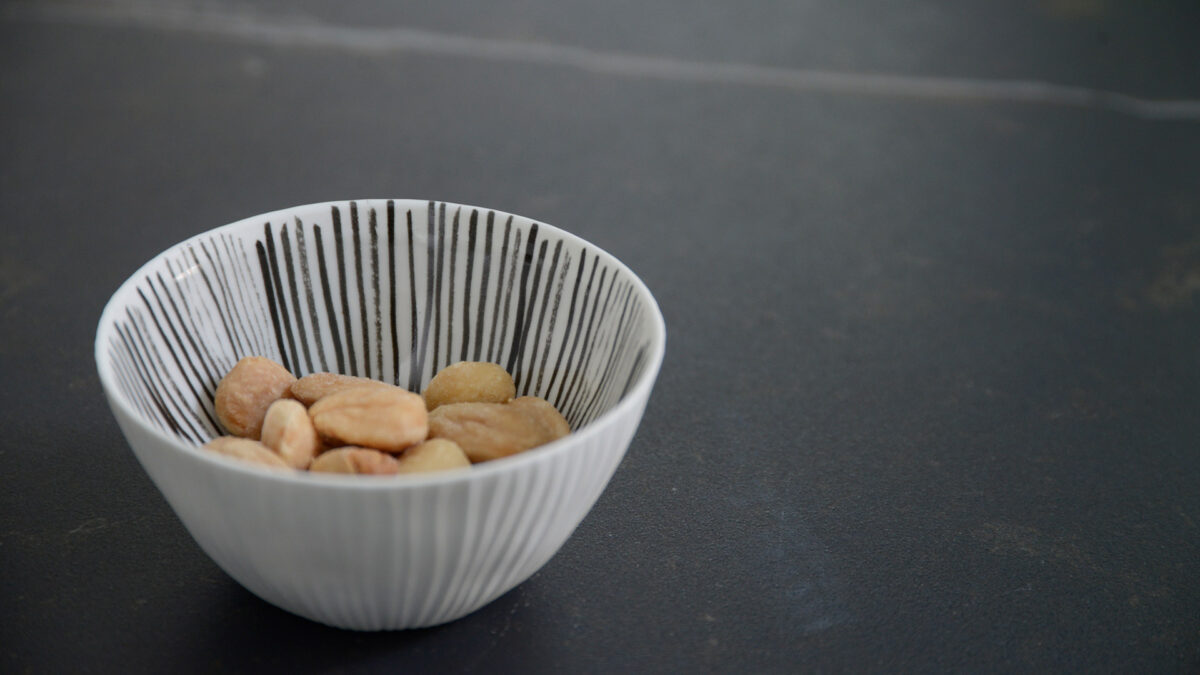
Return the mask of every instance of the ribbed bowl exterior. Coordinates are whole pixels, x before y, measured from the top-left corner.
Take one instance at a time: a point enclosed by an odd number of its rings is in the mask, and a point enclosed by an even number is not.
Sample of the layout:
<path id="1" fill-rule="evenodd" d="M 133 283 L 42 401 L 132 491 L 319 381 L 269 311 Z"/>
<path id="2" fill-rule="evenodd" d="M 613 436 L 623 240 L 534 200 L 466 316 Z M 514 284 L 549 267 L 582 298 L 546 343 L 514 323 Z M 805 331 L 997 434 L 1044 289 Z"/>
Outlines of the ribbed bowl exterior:
<path id="1" fill-rule="evenodd" d="M 185 241 L 152 260 L 115 294 L 101 319 L 96 346 L 98 367 L 111 409 L 139 461 L 202 549 L 233 578 L 264 600 L 309 619 L 344 628 L 375 630 L 431 626 L 463 617 L 524 581 L 552 557 L 591 508 L 617 468 L 637 428 L 662 359 L 665 337 L 661 315 L 648 291 L 630 271 L 606 253 L 553 227 L 475 207 L 399 200 L 368 200 L 304 206 L 248 219 Z M 253 354 L 271 356 L 300 375 L 324 369 L 373 377 L 419 391 L 439 368 L 458 360 L 491 360 L 514 371 L 519 392 L 544 396 L 564 411 L 572 425 L 572 435 L 527 453 L 462 470 L 414 477 L 327 476 L 271 473 L 200 450 L 197 446 L 218 433 L 210 400 L 217 381 L 238 358 Z"/>

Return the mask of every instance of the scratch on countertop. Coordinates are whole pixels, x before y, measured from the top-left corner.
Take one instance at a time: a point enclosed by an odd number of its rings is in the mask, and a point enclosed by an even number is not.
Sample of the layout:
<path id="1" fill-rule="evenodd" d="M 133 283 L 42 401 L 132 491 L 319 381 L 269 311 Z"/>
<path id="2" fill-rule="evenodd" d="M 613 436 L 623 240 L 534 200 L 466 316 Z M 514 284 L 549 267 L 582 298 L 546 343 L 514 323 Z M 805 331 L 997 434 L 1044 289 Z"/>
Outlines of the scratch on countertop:
<path id="1" fill-rule="evenodd" d="M 709 62 L 595 49 L 546 42 L 509 40 L 438 32 L 404 26 L 374 27 L 335 25 L 304 16 L 270 16 L 232 6 L 171 2 L 150 3 L 136 0 L 116 0 L 101 4 L 75 2 L 12 2 L 0 9 L 0 19 L 62 23 L 132 26 L 145 29 L 209 35 L 261 45 L 335 50 L 363 54 L 409 53 L 566 68 L 618 76 L 708 84 L 764 87 L 804 93 L 892 97 L 952 101 L 994 101 L 1105 110 L 1142 119 L 1200 122 L 1200 99 L 1151 99 L 1114 91 L 1044 81 L 848 72 L 724 62 Z"/>

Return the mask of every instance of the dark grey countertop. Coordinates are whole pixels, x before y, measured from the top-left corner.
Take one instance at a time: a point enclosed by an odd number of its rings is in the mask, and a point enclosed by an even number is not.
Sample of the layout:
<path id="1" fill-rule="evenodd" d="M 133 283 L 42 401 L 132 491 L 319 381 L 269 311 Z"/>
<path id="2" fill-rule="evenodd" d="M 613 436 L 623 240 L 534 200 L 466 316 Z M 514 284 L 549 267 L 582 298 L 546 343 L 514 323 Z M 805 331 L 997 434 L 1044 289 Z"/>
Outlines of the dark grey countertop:
<path id="1" fill-rule="evenodd" d="M 0 450 L 6 485 L 0 496 L 0 669 L 9 672 L 374 672 L 1195 671 L 1200 665 L 1200 6 L 1190 2 L 1117 3 L 1100 0 L 1042 0 L 1013 3 L 590 3 L 523 0 L 502 3 L 138 2 L 0 4 Z M 536 576 L 470 617 L 435 629 L 371 634 L 336 631 L 287 614 L 247 593 L 200 552 L 133 458 L 102 398 L 91 353 L 95 326 L 108 295 L 147 258 L 191 234 L 263 211 L 320 200 L 369 197 L 428 198 L 499 208 L 563 227 L 616 254 L 644 279 L 661 304 L 669 334 L 666 362 L 636 438 L 607 491 L 562 550 Z"/>

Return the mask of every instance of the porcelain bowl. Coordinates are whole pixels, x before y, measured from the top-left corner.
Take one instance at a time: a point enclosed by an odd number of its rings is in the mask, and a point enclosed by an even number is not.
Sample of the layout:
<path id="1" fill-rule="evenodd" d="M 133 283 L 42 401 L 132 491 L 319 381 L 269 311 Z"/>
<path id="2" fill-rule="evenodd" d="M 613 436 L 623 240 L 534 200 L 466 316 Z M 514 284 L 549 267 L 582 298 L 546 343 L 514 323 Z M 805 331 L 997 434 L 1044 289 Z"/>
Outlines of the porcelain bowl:
<path id="1" fill-rule="evenodd" d="M 99 377 L 113 413 L 137 459 L 199 546 L 231 577 L 270 604 L 329 625 L 365 631 L 439 625 L 470 613 L 527 579 L 555 554 L 592 507 L 622 460 L 639 423 L 665 353 L 665 326 L 657 304 L 641 280 L 610 254 L 558 228 L 499 211 L 447 203 L 395 199 L 319 203 L 259 215 L 194 236 L 153 257 L 115 292 L 101 316 L 94 345 Z M 200 445 L 220 433 L 212 406 L 216 383 L 241 357 L 267 355 L 297 375 L 328 371 L 374 378 L 420 392 L 440 368 L 461 360 L 497 362 L 513 373 L 519 395 L 541 395 L 562 410 L 573 430 L 567 437 L 521 454 L 450 472 L 388 477 L 271 472 L 206 451 Z"/>

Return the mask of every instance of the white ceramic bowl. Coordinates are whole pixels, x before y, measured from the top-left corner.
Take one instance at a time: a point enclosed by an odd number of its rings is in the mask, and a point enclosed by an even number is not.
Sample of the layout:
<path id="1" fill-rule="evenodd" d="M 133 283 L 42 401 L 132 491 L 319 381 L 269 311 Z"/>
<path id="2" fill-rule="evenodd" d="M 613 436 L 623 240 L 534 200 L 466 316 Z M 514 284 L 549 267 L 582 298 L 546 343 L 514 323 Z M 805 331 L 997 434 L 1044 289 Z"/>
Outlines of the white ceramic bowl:
<path id="1" fill-rule="evenodd" d="M 596 501 L 621 460 L 635 432 L 663 358 L 666 330 L 657 304 L 643 283 L 613 256 L 559 229 L 517 216 L 469 206 L 408 200 L 362 200 L 308 205 L 259 215 L 196 236 L 157 255 L 119 288 L 103 311 L 94 345 L 99 375 L 111 409 L 140 463 L 202 549 L 235 580 L 271 604 L 328 625 L 368 630 L 430 626 L 463 617 L 527 579 L 553 556 Z M 198 448 L 218 433 L 211 402 L 216 384 L 240 357 L 261 354 L 283 363 L 298 376 L 324 370 L 373 377 L 421 392 L 435 371 L 458 360 L 492 360 L 513 372 L 519 393 L 541 395 L 556 404 L 573 426 L 568 437 L 522 454 L 465 469 L 421 476 L 385 477 L 272 473 Z"/>

